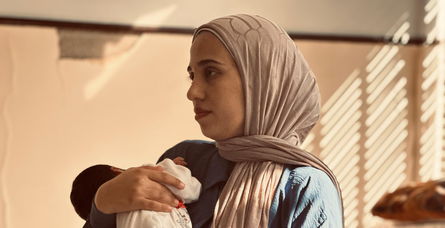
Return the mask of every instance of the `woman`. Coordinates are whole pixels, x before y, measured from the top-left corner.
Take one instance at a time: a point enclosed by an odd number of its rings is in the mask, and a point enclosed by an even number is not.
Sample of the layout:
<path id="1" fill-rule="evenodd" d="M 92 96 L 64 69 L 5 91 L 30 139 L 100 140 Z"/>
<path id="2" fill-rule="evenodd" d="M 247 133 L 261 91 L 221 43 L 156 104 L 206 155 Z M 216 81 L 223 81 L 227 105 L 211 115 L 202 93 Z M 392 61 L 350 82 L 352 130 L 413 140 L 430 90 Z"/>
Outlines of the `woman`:
<path id="1" fill-rule="evenodd" d="M 197 204 L 188 206 L 194 227 L 226 227 L 343 227 L 341 195 L 339 186 L 332 172 L 317 158 L 299 147 L 318 120 L 320 98 L 316 80 L 303 57 L 287 34 L 279 26 L 259 16 L 235 15 L 217 19 L 201 26 L 195 31 L 190 53 L 190 64 L 188 70 L 192 83 L 187 95 L 194 105 L 195 117 L 204 135 L 216 141 L 217 153 L 210 144 L 192 141 L 182 143 L 166 152 L 163 157 L 181 156 L 185 158 L 192 173 L 203 185 L 203 194 Z M 161 211 L 169 211 L 171 206 L 177 206 L 177 201 L 158 182 L 182 188 L 180 181 L 155 169 L 135 168 L 106 183 L 98 191 L 94 203 L 98 210 L 108 214 L 129 210 L 142 209 Z M 92 227 L 97 227 L 94 221 L 97 217 L 91 216 Z M 195 165 L 191 164 L 194 158 L 202 158 Z M 198 164 L 211 166 L 200 168 Z M 212 166 L 220 166 L 216 171 Z M 205 158 L 206 150 L 210 155 Z M 199 175 L 206 172 L 211 174 Z"/>

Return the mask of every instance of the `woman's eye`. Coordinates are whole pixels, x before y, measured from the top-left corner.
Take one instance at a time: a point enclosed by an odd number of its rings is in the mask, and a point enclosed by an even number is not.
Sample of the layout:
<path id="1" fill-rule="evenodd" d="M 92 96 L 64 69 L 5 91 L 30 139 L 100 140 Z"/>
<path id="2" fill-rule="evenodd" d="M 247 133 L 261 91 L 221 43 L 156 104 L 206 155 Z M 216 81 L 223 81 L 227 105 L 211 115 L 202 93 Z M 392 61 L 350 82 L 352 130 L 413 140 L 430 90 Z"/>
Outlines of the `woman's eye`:
<path id="1" fill-rule="evenodd" d="M 217 74 L 216 73 L 216 72 L 212 70 L 206 70 L 206 77 L 211 77 Z"/>

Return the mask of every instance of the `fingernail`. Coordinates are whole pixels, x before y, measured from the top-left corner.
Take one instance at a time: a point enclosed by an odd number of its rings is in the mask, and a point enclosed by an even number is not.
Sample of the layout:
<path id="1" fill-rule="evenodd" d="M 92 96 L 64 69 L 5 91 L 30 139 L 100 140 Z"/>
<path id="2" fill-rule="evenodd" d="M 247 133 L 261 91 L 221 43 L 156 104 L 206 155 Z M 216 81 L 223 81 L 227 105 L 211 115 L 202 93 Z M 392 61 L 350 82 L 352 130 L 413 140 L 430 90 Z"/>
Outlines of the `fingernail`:
<path id="1" fill-rule="evenodd" d="M 180 185 L 180 189 L 184 189 L 185 188 L 185 184 L 181 182 Z"/>
<path id="2" fill-rule="evenodd" d="M 177 207 L 179 204 L 179 202 L 176 198 L 174 202 Z"/>
<path id="3" fill-rule="evenodd" d="M 168 205 L 165 205 L 164 208 L 166 212 L 170 212 L 172 209 L 172 207 Z"/>

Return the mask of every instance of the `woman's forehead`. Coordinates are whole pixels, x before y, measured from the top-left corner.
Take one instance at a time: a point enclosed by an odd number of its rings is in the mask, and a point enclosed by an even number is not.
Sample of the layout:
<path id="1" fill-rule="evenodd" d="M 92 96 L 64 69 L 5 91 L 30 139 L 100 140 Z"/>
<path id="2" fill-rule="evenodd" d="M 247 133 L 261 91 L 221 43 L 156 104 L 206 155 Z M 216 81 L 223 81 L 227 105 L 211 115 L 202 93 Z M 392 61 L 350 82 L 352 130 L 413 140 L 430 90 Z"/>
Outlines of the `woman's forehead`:
<path id="1" fill-rule="evenodd" d="M 191 51 L 199 52 L 199 53 L 204 51 L 208 49 L 218 49 L 222 47 L 224 48 L 224 46 L 220 40 L 212 33 L 207 31 L 202 31 L 195 37 L 194 42 L 193 42 L 191 47 Z"/>
<path id="2" fill-rule="evenodd" d="M 205 59 L 212 59 L 223 62 L 232 62 L 233 60 L 230 54 L 224 45 L 213 33 L 206 31 L 201 31 L 195 38 L 190 50 L 190 64 L 196 63 Z"/>

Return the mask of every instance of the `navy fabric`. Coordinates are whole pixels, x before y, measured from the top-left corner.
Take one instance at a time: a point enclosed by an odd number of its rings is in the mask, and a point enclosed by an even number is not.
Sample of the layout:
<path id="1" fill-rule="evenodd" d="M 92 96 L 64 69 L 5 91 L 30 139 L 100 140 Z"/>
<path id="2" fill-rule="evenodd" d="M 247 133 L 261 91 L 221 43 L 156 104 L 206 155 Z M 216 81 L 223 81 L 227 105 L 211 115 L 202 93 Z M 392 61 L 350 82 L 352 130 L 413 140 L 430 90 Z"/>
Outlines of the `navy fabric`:
<path id="1" fill-rule="evenodd" d="M 326 173 L 311 167 L 288 166 L 284 171 L 279 184 L 270 210 L 269 221 L 269 227 L 273 228 L 284 227 L 342 227 L 342 221 L 341 208 L 336 189 Z M 179 156 L 184 158 L 187 163 L 187 167 L 191 170 L 193 176 L 197 178 L 202 184 L 202 191 L 199 200 L 186 206 L 191 218 L 192 222 L 194 228 L 206 228 L 211 226 L 214 209 L 219 196 L 233 168 L 234 163 L 224 159 L 219 155 L 218 150 L 213 142 L 193 140 L 181 142 L 167 151 L 159 158 L 158 162 L 166 158 L 174 159 Z M 85 224 L 84 228 L 116 228 L 116 214 L 104 214 L 97 210 L 93 202 L 90 216 Z"/>
<path id="2" fill-rule="evenodd" d="M 116 228 L 116 214 L 105 214 L 99 211 L 96 207 L 93 200 L 93 204 L 92 209 L 88 218 L 83 228 L 108 228 L 106 227 L 111 228 L 111 227 Z"/>
<path id="3" fill-rule="evenodd" d="M 169 150 L 159 158 L 158 162 L 163 160 L 165 158 L 173 159 L 177 157 L 183 157 L 187 163 L 187 167 L 192 171 L 192 176 L 196 177 L 202 184 L 202 190 L 198 201 L 185 205 L 192 221 L 193 227 L 210 227 L 212 222 L 214 209 L 217 201 L 234 166 L 234 163 L 223 158 L 219 155 L 218 150 L 213 142 L 199 141 L 185 141 Z"/>

